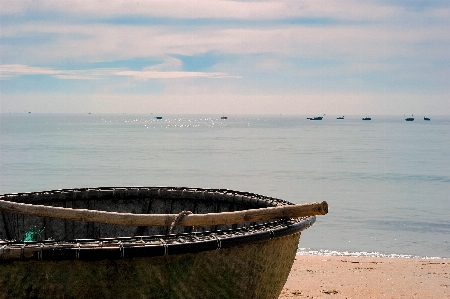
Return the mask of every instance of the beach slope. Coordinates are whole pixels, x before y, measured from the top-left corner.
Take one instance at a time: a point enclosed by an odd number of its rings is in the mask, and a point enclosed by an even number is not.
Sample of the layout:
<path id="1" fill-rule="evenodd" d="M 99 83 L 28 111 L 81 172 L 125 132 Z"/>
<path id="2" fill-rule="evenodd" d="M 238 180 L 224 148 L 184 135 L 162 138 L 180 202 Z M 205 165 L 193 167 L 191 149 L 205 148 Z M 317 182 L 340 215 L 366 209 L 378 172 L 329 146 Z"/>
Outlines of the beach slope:
<path id="1" fill-rule="evenodd" d="M 450 260 L 446 259 L 394 258 L 334 256 L 308 256 L 297 255 L 288 279 L 283 289 L 279 299 L 292 298 L 325 298 L 329 299 L 354 298 L 434 298 L 438 299 L 450 298 Z"/>

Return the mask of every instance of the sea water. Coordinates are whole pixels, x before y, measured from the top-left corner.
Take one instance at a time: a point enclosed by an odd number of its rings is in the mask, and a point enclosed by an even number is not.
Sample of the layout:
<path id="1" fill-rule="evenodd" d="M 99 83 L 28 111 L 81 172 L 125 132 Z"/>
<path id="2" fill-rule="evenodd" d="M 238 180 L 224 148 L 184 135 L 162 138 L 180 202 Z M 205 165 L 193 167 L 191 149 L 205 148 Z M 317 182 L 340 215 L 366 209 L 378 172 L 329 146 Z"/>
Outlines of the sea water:
<path id="1" fill-rule="evenodd" d="M 305 116 L 230 116 L 222 120 L 219 115 L 163 115 L 163 119 L 156 119 L 154 115 L 141 115 L 1 114 L 0 175 L 0 194 L 71 188 L 110 186 L 177 186 L 228 189 L 251 192 L 301 203 L 326 200 L 329 205 L 329 215 L 318 216 L 315 224 L 301 234 L 300 249 L 301 254 L 334 254 L 450 257 L 450 116 L 432 116 L 430 122 L 417 117 L 413 122 L 406 122 L 403 116 L 372 116 L 372 121 L 362 121 L 360 116 L 346 116 L 343 121 L 329 115 L 320 121 L 307 120 Z"/>

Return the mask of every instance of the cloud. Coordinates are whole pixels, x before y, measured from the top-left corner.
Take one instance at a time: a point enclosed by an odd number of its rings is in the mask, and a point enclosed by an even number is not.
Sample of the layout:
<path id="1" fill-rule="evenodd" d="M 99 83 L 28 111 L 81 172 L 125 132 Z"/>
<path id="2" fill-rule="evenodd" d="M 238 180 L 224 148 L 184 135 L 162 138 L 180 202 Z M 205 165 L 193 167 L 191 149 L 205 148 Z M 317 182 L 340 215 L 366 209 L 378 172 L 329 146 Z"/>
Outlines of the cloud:
<path id="1" fill-rule="evenodd" d="M 144 71 L 151 72 L 149 71 L 157 72 L 168 71 L 181 70 L 182 66 L 182 61 L 179 59 L 172 57 L 168 57 L 161 63 L 150 67 L 146 67 L 145 66 Z"/>
<path id="2" fill-rule="evenodd" d="M 51 0 L 15 1 L 3 0 L 1 9 L 0 78 L 11 94 L 23 92 L 25 85 L 29 93 L 45 91 L 53 92 L 58 84 L 65 94 L 78 93 L 81 85 L 90 85 L 90 91 L 120 94 L 117 98 L 127 95 L 150 93 L 162 98 L 166 95 L 180 92 L 195 97 L 208 91 L 205 99 L 220 94 L 232 93 L 236 97 L 251 101 L 252 96 L 270 94 L 279 99 L 288 93 L 293 97 L 318 92 L 317 98 L 338 94 L 374 92 L 373 98 L 363 98 L 368 102 L 378 98 L 386 98 L 395 92 L 403 92 L 407 102 L 410 94 L 448 94 L 450 32 L 448 26 L 450 11 L 447 1 L 404 1 L 372 0 L 364 1 L 306 0 L 264 1 L 194 0 L 186 1 L 170 0 L 136 1 L 110 0 L 106 6 L 104 1 L 61 1 Z M 242 78 L 242 80 L 205 80 L 209 78 Z M 22 75 L 23 80 L 5 81 Z M 315 101 L 316 97 L 305 97 L 305 101 Z M 55 84 L 53 78 L 67 81 Z M 38 77 L 25 75 L 44 75 Z M 74 80 L 92 80 L 80 82 Z"/>
<path id="3" fill-rule="evenodd" d="M 368 56 L 374 59 L 392 56 L 410 56 L 421 57 L 425 56 L 413 46 L 418 43 L 430 45 L 434 52 L 446 53 L 449 45 L 441 42 L 450 38 L 448 28 L 439 24 L 419 22 L 415 25 L 395 21 L 391 23 L 378 23 L 325 26 L 302 26 L 293 24 L 270 26 L 198 26 L 194 28 L 185 28 L 181 26 L 146 26 L 87 24 L 83 25 L 42 23 L 29 24 L 2 25 L 2 58 L 3 62 L 33 64 L 62 60 L 104 61 L 142 57 L 166 57 L 170 55 L 178 55 L 191 56 L 212 51 L 225 54 L 252 54 L 271 53 L 276 55 L 314 57 L 355 57 Z M 27 39 L 30 34 L 35 36 L 50 35 L 49 39 L 42 38 L 39 43 L 30 43 L 20 44 L 20 52 L 14 39 Z M 421 20 L 414 11 L 411 15 L 412 19 Z"/>
<path id="4" fill-rule="evenodd" d="M 50 68 L 40 67 L 36 67 L 20 64 L 6 64 L 0 66 L 0 80 L 8 79 L 24 75 L 47 75 L 62 79 L 82 79 L 87 80 L 96 79 L 111 72 L 111 70 L 104 70 L 100 69 L 94 70 L 57 70 Z"/>
<path id="5" fill-rule="evenodd" d="M 113 74 L 119 76 L 128 76 L 132 77 L 136 79 L 165 79 L 188 78 L 199 77 L 208 78 L 241 78 L 238 76 L 231 76 L 224 73 L 217 73 L 195 72 L 168 72 L 146 71 L 118 71 Z"/>
<path id="6" fill-rule="evenodd" d="M 0 68 L 0 79 L 6 79 L 18 76 L 23 74 L 32 75 L 56 75 L 60 72 L 45 68 L 32 67 L 28 66 L 19 64 L 11 64 L 7 65 L 1 65 Z"/>
<path id="7" fill-rule="evenodd" d="M 414 4 L 403 4 L 398 1 L 390 3 L 389 1 L 360 1 L 354 0 L 346 1 L 324 0 L 320 1 L 314 0 L 255 1 L 213 0 L 192 0 L 188 1 L 170 0 L 137 1 L 109 0 L 106 6 L 104 1 L 98 0 L 91 0 L 87 6 L 85 0 L 62 1 L 58 0 L 43 0 L 39 1 L 31 0 L 2 0 L 2 14 L 24 14 L 32 12 L 37 12 L 74 14 L 104 18 L 119 16 L 145 16 L 162 18 L 211 19 L 217 18 L 255 20 L 271 20 L 283 18 L 304 17 L 325 17 L 349 20 L 374 19 L 390 18 L 405 10 L 409 10 Z M 440 4 L 423 6 L 429 10 L 447 6 Z"/>
<path id="8" fill-rule="evenodd" d="M 232 76 L 225 73 L 211 72 L 194 72 L 172 71 L 159 71 L 151 67 L 140 71 L 135 71 L 103 68 L 105 69 L 75 70 L 56 70 L 51 68 L 39 67 L 35 67 L 19 64 L 7 64 L 0 66 L 0 79 L 3 80 L 25 75 L 46 75 L 53 76 L 60 79 L 85 80 L 99 79 L 105 76 L 125 76 L 140 80 L 153 79 L 165 79 L 188 78 L 193 78 L 197 77 L 206 78 L 241 78 L 238 76 Z"/>
<path id="9" fill-rule="evenodd" d="M 314 1 L 305 1 L 300 6 L 294 1 L 245 1 L 201 0 L 182 1 L 174 0 L 159 0 L 134 2 L 119 0 L 110 0 L 106 6 L 104 1 L 96 0 L 89 1 L 89 5 L 83 0 L 62 1 L 54 0 L 43 0 L 38 2 L 30 0 L 17 1 L 13 0 L 2 0 L 2 14 L 12 14 L 25 13 L 30 11 L 53 12 L 67 12 L 79 14 L 90 14 L 104 17 L 122 15 L 144 15 L 156 17 L 187 18 L 195 19 L 200 18 L 263 19 L 298 15 L 300 13 L 306 13 L 311 12 L 310 6 L 315 7 Z"/>

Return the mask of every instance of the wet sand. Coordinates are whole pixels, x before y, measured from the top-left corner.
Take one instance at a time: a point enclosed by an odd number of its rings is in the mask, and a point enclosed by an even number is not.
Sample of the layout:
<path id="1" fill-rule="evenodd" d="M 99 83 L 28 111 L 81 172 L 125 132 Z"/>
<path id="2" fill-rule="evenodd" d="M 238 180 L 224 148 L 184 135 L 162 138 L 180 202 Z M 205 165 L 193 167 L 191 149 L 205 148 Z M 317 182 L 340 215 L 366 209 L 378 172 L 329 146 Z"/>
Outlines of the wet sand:
<path id="1" fill-rule="evenodd" d="M 293 266 L 279 299 L 292 298 L 325 298 L 330 299 L 353 298 L 434 298 L 438 299 L 450 298 L 450 259 L 391 258 L 373 257 L 327 256 L 307 256 L 297 255 Z"/>

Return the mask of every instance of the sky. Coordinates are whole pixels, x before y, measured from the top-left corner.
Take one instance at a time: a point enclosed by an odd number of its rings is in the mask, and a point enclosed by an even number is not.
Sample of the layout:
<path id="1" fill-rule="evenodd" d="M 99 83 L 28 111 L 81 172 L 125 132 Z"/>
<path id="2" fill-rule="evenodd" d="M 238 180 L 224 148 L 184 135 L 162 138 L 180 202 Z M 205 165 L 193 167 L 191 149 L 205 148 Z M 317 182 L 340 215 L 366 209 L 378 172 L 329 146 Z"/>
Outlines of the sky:
<path id="1" fill-rule="evenodd" d="M 304 0 L 267 1 L 189 0 L 122 1 L 0 0 L 0 113 L 99 113 L 192 114 L 371 115 L 450 115 L 450 0 L 366 0 L 362 1 Z"/>

